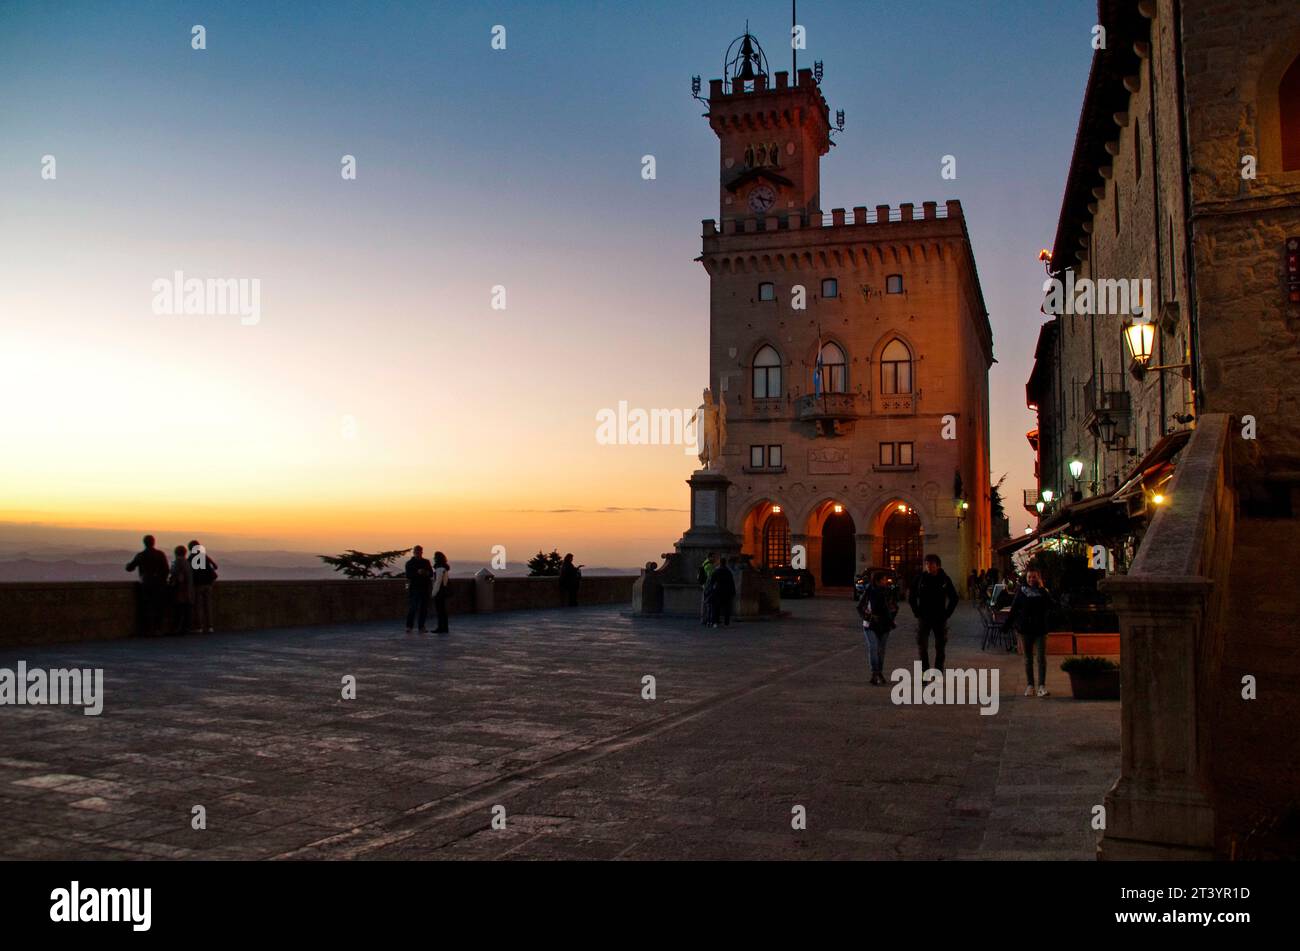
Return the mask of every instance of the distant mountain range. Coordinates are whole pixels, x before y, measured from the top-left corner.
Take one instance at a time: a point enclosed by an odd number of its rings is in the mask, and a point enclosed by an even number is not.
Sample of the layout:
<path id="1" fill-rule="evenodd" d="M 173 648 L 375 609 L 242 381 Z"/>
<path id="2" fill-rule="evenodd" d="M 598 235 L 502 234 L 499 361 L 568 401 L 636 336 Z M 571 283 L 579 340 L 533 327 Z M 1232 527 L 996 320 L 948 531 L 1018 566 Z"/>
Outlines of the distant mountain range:
<path id="1" fill-rule="evenodd" d="M 6 552 L 0 556 L 0 582 L 130 581 L 135 576 L 124 571 L 124 567 L 135 554 L 134 550 L 102 550 L 70 551 L 66 550 L 34 552 L 26 551 Z M 325 565 L 312 553 L 288 551 L 214 551 L 210 553 L 218 566 L 220 580 L 266 580 L 343 579 L 342 575 Z M 468 578 L 489 565 L 487 561 L 459 562 L 452 560 L 453 577 Z M 583 568 L 586 574 L 620 575 L 637 574 L 637 569 L 596 567 Z M 492 570 L 498 577 L 526 576 L 528 571 L 525 565 L 512 565 L 504 570 Z"/>

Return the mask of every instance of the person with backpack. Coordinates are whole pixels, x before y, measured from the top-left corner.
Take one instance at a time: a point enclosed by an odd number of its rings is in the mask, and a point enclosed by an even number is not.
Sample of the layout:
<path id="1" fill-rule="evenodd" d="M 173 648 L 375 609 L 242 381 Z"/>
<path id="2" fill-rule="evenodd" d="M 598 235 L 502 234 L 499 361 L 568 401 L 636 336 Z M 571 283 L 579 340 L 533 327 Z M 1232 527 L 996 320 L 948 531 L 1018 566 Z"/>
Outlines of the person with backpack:
<path id="1" fill-rule="evenodd" d="M 563 606 L 576 607 L 581 577 L 580 565 L 574 565 L 574 557 L 572 553 L 567 553 L 559 569 L 559 586 Z"/>
<path id="2" fill-rule="evenodd" d="M 935 645 L 935 667 L 940 670 L 944 669 L 947 622 L 959 603 L 959 598 L 951 579 L 943 570 L 940 556 L 932 553 L 925 556 L 925 568 L 913 582 L 909 602 L 917 621 L 917 644 L 924 671 L 930 669 L 929 654 L 929 641 L 932 633 Z"/>
<path id="3" fill-rule="evenodd" d="M 189 549 L 185 546 L 179 545 L 174 548 L 174 559 L 171 565 L 169 579 L 172 595 L 174 633 L 183 636 L 189 634 L 194 596 L 193 573 L 189 559 Z"/>
<path id="4" fill-rule="evenodd" d="M 191 540 L 188 545 L 193 581 L 194 598 L 193 613 L 195 631 L 213 633 L 212 616 L 212 597 L 213 587 L 217 578 L 218 564 L 208 556 L 205 547 L 197 540 Z"/>
<path id="5" fill-rule="evenodd" d="M 895 620 L 898 609 L 898 603 L 892 588 L 886 585 L 887 577 L 884 571 L 876 571 L 872 576 L 857 604 L 857 611 L 862 621 L 864 637 L 867 645 L 871 674 L 870 685 L 878 685 L 886 683 L 883 673 L 884 656 L 889 634 L 896 625 Z"/>
<path id="6" fill-rule="evenodd" d="M 413 549 L 413 557 L 406 562 L 405 572 L 408 588 L 408 613 L 406 619 L 406 634 L 412 634 L 418 619 L 418 633 L 427 634 L 426 624 L 429 604 L 432 593 L 434 574 L 433 564 L 423 556 L 423 547 L 417 544 Z"/>
<path id="7" fill-rule="evenodd" d="M 1026 571 L 1023 584 L 1018 587 L 1007 619 L 1003 627 L 1008 630 L 1014 629 L 1020 637 L 1025 663 L 1027 685 L 1025 691 L 1026 697 L 1036 694 L 1040 698 L 1050 696 L 1045 685 L 1046 663 L 1045 651 L 1049 613 L 1055 606 L 1055 600 L 1044 585 L 1040 571 L 1032 567 Z M 1037 650 L 1037 687 L 1034 681 L 1034 654 Z"/>
<path id="8" fill-rule="evenodd" d="M 436 550 L 433 561 L 433 578 L 431 590 L 437 621 L 437 625 L 433 633 L 438 634 L 444 634 L 449 633 L 446 602 L 450 592 L 449 587 L 449 578 L 450 566 L 444 553 Z"/>

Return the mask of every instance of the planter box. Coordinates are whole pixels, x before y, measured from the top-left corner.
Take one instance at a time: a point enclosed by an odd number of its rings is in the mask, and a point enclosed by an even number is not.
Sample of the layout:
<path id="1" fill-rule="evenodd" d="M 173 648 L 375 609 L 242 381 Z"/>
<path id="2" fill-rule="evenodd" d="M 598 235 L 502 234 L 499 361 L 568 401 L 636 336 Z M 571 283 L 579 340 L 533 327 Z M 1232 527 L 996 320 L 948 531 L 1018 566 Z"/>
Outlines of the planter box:
<path id="1" fill-rule="evenodd" d="M 1068 672 L 1074 699 L 1087 700 L 1120 700 L 1120 670 L 1116 669 L 1089 674 L 1082 674 L 1072 671 Z"/>
<path id="2" fill-rule="evenodd" d="M 1074 637 L 1075 643 L 1075 654 L 1093 656 L 1102 655 L 1117 655 L 1121 654 L 1120 637 L 1119 633 L 1076 633 Z"/>
<path id="3" fill-rule="evenodd" d="M 1070 632 L 1049 632 L 1047 635 L 1046 650 L 1047 655 L 1070 655 L 1074 653 L 1074 635 Z"/>

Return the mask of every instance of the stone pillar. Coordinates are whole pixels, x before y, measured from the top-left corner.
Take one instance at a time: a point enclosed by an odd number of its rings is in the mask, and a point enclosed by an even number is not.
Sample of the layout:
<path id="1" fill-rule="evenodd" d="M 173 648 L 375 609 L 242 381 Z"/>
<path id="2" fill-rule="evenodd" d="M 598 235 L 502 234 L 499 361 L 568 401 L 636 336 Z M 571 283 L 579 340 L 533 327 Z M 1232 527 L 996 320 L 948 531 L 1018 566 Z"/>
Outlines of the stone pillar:
<path id="1" fill-rule="evenodd" d="M 867 533 L 859 533 L 855 536 L 856 544 L 856 572 L 860 573 L 870 567 L 877 566 L 874 557 L 875 535 Z"/>
<path id="2" fill-rule="evenodd" d="M 1204 699 L 1198 696 L 1199 647 L 1211 581 L 1198 576 L 1123 576 L 1110 577 L 1102 584 L 1119 614 L 1121 632 L 1122 748 L 1121 775 L 1105 797 L 1106 827 L 1097 851 L 1100 859 L 1212 859 L 1214 838 L 1214 814 L 1207 794 L 1208 764 L 1205 732 L 1209 724 L 1197 713 Z"/>

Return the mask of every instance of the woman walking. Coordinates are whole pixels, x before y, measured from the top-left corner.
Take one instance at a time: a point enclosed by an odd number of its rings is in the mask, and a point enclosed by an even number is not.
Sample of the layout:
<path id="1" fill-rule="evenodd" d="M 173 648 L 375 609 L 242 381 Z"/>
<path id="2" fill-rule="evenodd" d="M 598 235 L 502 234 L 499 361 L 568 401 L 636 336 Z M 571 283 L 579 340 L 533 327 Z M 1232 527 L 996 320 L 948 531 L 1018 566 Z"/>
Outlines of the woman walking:
<path id="1" fill-rule="evenodd" d="M 433 561 L 433 576 L 432 593 L 437 625 L 433 633 L 449 633 L 446 603 L 449 593 L 449 576 L 450 566 L 444 553 L 436 550 Z"/>
<path id="2" fill-rule="evenodd" d="M 1031 567 L 1026 571 L 1023 584 L 1018 587 L 1005 626 L 1016 630 L 1020 636 L 1022 652 L 1024 656 L 1027 682 L 1025 696 L 1048 697 L 1049 693 L 1045 685 L 1046 659 L 1045 654 L 1048 614 L 1055 605 L 1053 598 L 1043 584 L 1040 570 Z M 1037 648 L 1037 686 L 1035 691 L 1034 674 L 1034 653 Z"/>

